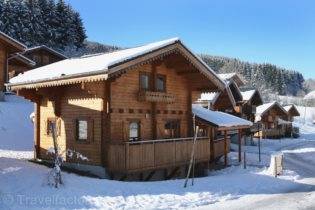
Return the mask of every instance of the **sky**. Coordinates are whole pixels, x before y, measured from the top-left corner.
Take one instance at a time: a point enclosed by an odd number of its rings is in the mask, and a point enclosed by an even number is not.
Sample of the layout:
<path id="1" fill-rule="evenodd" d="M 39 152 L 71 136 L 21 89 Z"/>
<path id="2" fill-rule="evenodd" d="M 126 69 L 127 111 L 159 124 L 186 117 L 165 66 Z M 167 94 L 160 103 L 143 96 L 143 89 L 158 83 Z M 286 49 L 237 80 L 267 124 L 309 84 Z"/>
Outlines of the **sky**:
<path id="1" fill-rule="evenodd" d="M 147 0 L 66 0 L 81 14 L 88 36 L 88 40 L 124 47 L 130 47 L 178 36 L 193 52 L 237 58 L 246 61 L 260 63 L 268 62 L 284 68 L 301 72 L 305 78 L 315 78 L 315 1 L 311 0 L 157 0 L 153 1 Z"/>

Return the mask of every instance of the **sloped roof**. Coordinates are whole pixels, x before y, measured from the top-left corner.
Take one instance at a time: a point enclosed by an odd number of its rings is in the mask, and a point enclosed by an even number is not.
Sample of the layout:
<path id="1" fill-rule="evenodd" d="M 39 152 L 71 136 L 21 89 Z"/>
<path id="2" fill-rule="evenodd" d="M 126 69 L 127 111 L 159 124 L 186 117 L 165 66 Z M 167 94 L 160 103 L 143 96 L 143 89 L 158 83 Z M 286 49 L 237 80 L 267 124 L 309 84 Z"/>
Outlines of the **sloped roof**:
<path id="1" fill-rule="evenodd" d="M 306 95 L 305 95 L 304 99 L 307 100 L 315 99 L 315 90 L 313 91 L 312 91 Z"/>
<path id="2" fill-rule="evenodd" d="M 26 46 L 20 42 L 4 33 L 0 31 L 0 40 L 4 41 L 6 44 L 15 49 L 15 51 L 21 51 L 25 50 Z"/>
<path id="3" fill-rule="evenodd" d="M 225 87 L 224 83 L 209 66 L 202 61 L 198 56 L 194 54 L 177 38 L 174 38 L 152 43 L 138 47 L 107 53 L 97 54 L 79 57 L 80 58 L 71 58 L 28 71 L 15 77 L 10 80 L 10 84 L 7 86 L 19 86 L 29 84 L 59 80 L 70 78 L 97 75 L 109 75 L 123 68 L 128 68 L 124 64 L 132 60 L 134 60 L 148 54 L 164 49 L 169 51 L 172 50 L 181 50 L 189 53 L 190 57 L 196 61 L 199 69 L 206 77 L 214 79 L 213 81 L 221 90 Z"/>
<path id="4" fill-rule="evenodd" d="M 283 112 L 287 114 L 287 112 L 278 102 L 274 101 L 274 102 L 267 103 L 259 106 L 256 109 L 256 116 L 261 116 L 263 115 L 269 110 L 273 107 L 276 106 L 280 108 Z"/>
<path id="5" fill-rule="evenodd" d="M 243 97 L 243 100 L 246 101 L 247 101 L 251 100 L 254 95 L 256 91 L 257 90 L 251 90 L 242 92 L 241 93 Z"/>
<path id="6" fill-rule="evenodd" d="M 36 65 L 36 63 L 32 60 L 19 53 L 16 53 L 16 54 L 9 58 L 9 62 L 12 61 L 16 60 L 21 62 L 27 66 L 31 66 L 31 67 Z"/>
<path id="7" fill-rule="evenodd" d="M 193 114 L 194 114 L 199 118 L 206 121 L 210 124 L 223 129 L 232 129 L 236 127 L 249 127 L 253 125 L 253 123 L 249 121 L 223 112 L 218 111 L 214 111 L 201 107 L 203 106 L 197 105 L 193 105 L 192 108 Z"/>
<path id="8" fill-rule="evenodd" d="M 239 86 L 243 86 L 245 83 L 244 79 L 237 73 L 222 73 L 217 75 L 223 80 L 226 81 L 233 81 Z"/>
<path id="9" fill-rule="evenodd" d="M 30 47 L 32 48 L 28 48 L 22 53 L 25 54 L 30 53 L 34 51 L 40 50 L 44 50 L 49 52 L 53 54 L 58 57 L 59 57 L 63 59 L 67 59 L 68 57 L 57 51 L 53 49 L 48 47 L 45 45 L 39 45 L 41 46 Z"/>
<path id="10" fill-rule="evenodd" d="M 292 104 L 290 105 L 284 106 L 284 109 L 289 113 L 290 111 L 291 115 L 292 116 L 300 116 L 300 114 L 298 110 L 294 104 Z"/>

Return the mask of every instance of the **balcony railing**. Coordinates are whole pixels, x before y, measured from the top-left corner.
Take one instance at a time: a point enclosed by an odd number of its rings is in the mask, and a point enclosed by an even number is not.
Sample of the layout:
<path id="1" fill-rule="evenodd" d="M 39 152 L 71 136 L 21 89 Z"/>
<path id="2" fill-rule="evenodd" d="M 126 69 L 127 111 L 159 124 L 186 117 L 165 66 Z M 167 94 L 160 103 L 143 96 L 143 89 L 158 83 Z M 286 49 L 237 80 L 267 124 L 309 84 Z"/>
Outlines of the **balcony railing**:
<path id="1" fill-rule="evenodd" d="M 215 159 L 224 155 L 225 153 L 224 142 L 224 138 L 219 138 L 215 140 L 214 141 L 214 157 Z M 227 142 L 227 151 L 230 151 L 230 137 L 228 137 Z"/>
<path id="2" fill-rule="evenodd" d="M 108 170 L 116 172 L 132 172 L 149 170 L 183 165 L 189 163 L 193 144 L 193 138 L 180 138 L 176 139 L 168 139 L 154 140 L 130 142 L 126 142 L 118 144 L 111 143 L 108 145 L 109 149 L 108 154 Z M 196 162 L 204 162 L 210 160 L 210 139 L 205 137 L 201 137 L 197 139 L 195 147 L 195 154 Z"/>
<path id="3" fill-rule="evenodd" d="M 157 102 L 172 103 L 176 102 L 175 101 L 175 96 L 173 94 L 162 92 L 144 91 L 140 91 L 138 97 L 139 101 Z"/>

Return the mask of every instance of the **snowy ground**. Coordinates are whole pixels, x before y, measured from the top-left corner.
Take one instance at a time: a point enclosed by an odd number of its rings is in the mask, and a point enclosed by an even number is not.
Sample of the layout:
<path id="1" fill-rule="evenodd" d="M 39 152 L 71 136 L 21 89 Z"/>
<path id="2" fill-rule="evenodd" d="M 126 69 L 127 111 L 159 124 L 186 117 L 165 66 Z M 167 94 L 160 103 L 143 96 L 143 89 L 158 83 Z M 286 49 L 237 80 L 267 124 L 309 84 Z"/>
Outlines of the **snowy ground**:
<path id="1" fill-rule="evenodd" d="M 243 165 L 238 165 L 236 152 L 230 152 L 229 161 L 232 166 L 222 170 L 209 172 L 209 176 L 195 179 L 195 185 L 183 188 L 184 180 L 175 180 L 151 182 L 122 182 L 83 177 L 73 174 L 63 173 L 64 185 L 58 190 L 47 185 L 47 175 L 50 170 L 46 167 L 28 162 L 27 159 L 32 158 L 32 128 L 29 119 L 29 115 L 32 111 L 32 105 L 15 97 L 10 97 L 10 102 L 6 104 L 0 102 L 0 109 L 1 113 L 0 124 L 4 128 L 0 132 L 0 209 L 38 209 L 42 208 L 49 209 L 176 209 L 180 208 L 189 209 L 193 208 L 202 209 L 300 209 L 315 208 L 315 127 L 310 123 L 304 125 L 300 124 L 302 134 L 299 139 L 267 140 L 262 140 L 262 161 L 258 162 L 258 147 L 249 145 L 245 149 L 247 153 L 247 169 L 243 169 Z M 285 153 L 285 169 L 284 174 L 277 178 L 270 175 L 268 169 L 271 154 L 281 151 Z M 14 118 L 18 116 L 18 120 L 10 119 L 8 125 L 1 121 L 9 116 Z M 238 148 L 234 144 L 231 148 Z M 22 111 L 13 111 L 18 108 Z"/>

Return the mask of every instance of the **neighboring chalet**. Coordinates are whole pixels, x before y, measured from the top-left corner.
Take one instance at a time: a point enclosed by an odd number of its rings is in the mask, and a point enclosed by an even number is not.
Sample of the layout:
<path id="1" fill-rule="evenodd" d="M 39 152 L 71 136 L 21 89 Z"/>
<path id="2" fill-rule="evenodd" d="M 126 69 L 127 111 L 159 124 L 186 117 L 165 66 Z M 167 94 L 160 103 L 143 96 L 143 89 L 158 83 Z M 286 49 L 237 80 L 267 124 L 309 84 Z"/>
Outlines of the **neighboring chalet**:
<path id="1" fill-rule="evenodd" d="M 226 83 L 226 87 L 223 91 L 217 92 L 206 93 L 202 93 L 201 97 L 198 99 L 197 103 L 202 105 L 202 106 L 212 110 L 220 111 L 235 115 L 237 115 L 241 111 L 240 108 L 239 104 L 242 100 L 242 95 L 239 88 L 239 85 L 243 85 L 245 84 L 243 80 L 238 74 L 234 73 L 231 73 L 227 74 L 218 74 L 219 77 Z"/>
<path id="2" fill-rule="evenodd" d="M 262 135 L 263 137 L 272 138 L 280 138 L 285 136 L 286 132 L 287 126 L 292 126 L 290 122 L 286 120 L 288 116 L 288 114 L 286 110 L 277 102 L 272 102 L 270 103 L 264 104 L 257 107 L 256 116 L 256 122 L 258 122 L 262 124 Z"/>
<path id="3" fill-rule="evenodd" d="M 249 90 L 247 91 L 241 92 L 243 101 L 242 102 L 242 115 L 241 117 L 248 120 L 252 122 L 255 122 L 255 118 L 257 107 L 263 104 L 263 101 L 261 96 L 258 90 Z"/>
<path id="4" fill-rule="evenodd" d="M 201 92 L 219 92 L 224 90 L 226 85 L 198 56 L 193 54 L 179 39 L 175 38 L 142 46 L 109 53 L 92 55 L 64 60 L 26 72 L 11 79 L 8 87 L 19 95 L 31 100 L 36 104 L 35 113 L 35 153 L 37 159 L 50 159 L 48 152 L 53 145 L 51 125 L 56 125 L 58 144 L 63 151 L 74 150 L 85 156 L 87 160 L 76 159 L 65 154 L 65 160 L 69 163 L 80 163 L 86 166 L 106 169 L 111 178 L 123 180 L 133 175 L 142 180 L 150 180 L 154 174 L 162 173 L 165 178 L 171 178 L 180 171 L 184 171 L 190 159 L 192 147 L 193 123 L 192 103 L 200 96 Z M 206 133 L 199 135 L 196 144 L 196 159 L 197 168 L 208 169 L 209 161 L 222 156 L 222 148 L 216 148 L 213 135 Z M 213 127 L 226 130 L 230 128 L 240 129 L 249 125 L 247 121 L 245 125 L 233 124 L 224 125 L 213 123 Z M 225 137 L 225 157 L 228 153 L 227 137 Z"/>
<path id="5" fill-rule="evenodd" d="M 37 64 L 32 68 L 37 68 L 50 64 L 67 59 L 68 57 L 48 47 L 44 45 L 40 45 L 42 46 L 38 46 L 26 49 L 22 54 L 24 56 L 34 61 Z"/>
<path id="6" fill-rule="evenodd" d="M 53 63 L 66 59 L 67 59 L 67 57 L 60 53 L 44 45 L 40 46 L 34 47 L 28 48 L 24 51 L 11 56 L 9 59 L 9 78 L 12 78 L 20 74 L 32 69 L 37 68 Z"/>
<path id="7" fill-rule="evenodd" d="M 295 117 L 300 116 L 300 114 L 295 105 L 293 104 L 285 106 L 284 105 L 284 109 L 287 111 L 288 115 L 287 119 L 288 121 L 293 122 L 294 118 Z"/>
<path id="8" fill-rule="evenodd" d="M 5 90 L 5 86 L 4 85 L 8 80 L 8 72 L 9 70 L 8 59 L 11 55 L 24 51 L 26 48 L 26 46 L 9 36 L 1 32 L 0 33 L 0 92 L 4 91 Z"/>

